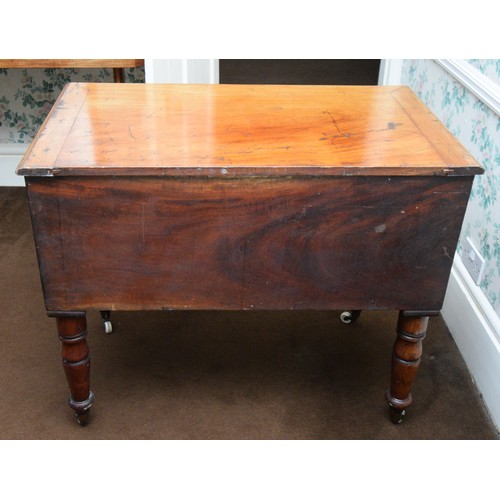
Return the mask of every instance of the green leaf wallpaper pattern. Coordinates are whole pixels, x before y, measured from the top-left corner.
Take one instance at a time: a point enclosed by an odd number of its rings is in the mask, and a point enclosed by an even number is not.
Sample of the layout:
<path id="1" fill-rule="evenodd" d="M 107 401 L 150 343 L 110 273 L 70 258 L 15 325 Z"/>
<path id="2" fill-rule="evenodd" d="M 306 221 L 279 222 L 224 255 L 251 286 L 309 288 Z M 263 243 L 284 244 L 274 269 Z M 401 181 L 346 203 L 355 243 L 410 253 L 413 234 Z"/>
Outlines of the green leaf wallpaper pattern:
<path id="1" fill-rule="evenodd" d="M 113 82 L 112 70 L 106 69 L 77 69 L 73 68 L 57 69 L 53 68 L 41 69 L 9 69 L 1 68 L 0 73 L 0 143 L 30 143 L 47 115 L 65 84 L 71 81 Z M 144 83 L 144 67 L 125 69 L 125 83 Z"/>

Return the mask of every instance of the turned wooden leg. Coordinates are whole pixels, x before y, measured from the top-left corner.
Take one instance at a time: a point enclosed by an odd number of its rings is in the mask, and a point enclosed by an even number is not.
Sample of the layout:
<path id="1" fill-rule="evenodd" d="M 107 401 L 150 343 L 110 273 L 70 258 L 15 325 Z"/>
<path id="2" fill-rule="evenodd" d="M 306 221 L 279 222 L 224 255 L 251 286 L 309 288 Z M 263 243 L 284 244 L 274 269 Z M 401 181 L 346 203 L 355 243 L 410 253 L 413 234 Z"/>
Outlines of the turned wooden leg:
<path id="1" fill-rule="evenodd" d="M 87 333 L 85 312 L 77 315 L 66 315 L 56 316 L 57 326 L 59 337 L 62 342 L 62 359 L 64 369 L 70 390 L 69 405 L 75 412 L 77 420 L 80 425 L 86 425 L 90 408 L 94 401 L 94 396 L 90 389 L 90 360 L 89 349 L 86 340 Z"/>
<path id="2" fill-rule="evenodd" d="M 123 83 L 125 79 L 124 74 L 124 69 L 122 68 L 113 68 L 113 74 L 114 82 L 117 83 Z"/>
<path id="3" fill-rule="evenodd" d="M 390 389 L 386 393 L 386 398 L 390 407 L 391 419 L 393 423 L 399 423 L 403 420 L 407 407 L 411 404 L 412 400 L 410 389 L 417 372 L 419 366 L 422 353 L 422 342 L 425 337 L 429 318 L 426 316 L 418 316 L 408 315 L 402 310 L 399 315 L 397 330 L 397 338 L 394 345 L 392 357 L 392 361 L 391 384 Z"/>

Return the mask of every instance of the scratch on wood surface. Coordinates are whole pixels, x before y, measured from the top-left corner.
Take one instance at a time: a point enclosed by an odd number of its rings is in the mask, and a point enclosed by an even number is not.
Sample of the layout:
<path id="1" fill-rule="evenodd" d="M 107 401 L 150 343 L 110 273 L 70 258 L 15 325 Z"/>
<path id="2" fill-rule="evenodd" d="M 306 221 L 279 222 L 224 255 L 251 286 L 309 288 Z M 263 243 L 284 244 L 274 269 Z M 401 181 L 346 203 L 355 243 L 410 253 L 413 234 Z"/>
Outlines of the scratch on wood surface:
<path id="1" fill-rule="evenodd" d="M 148 119 L 150 119 L 151 118 L 158 113 L 164 110 L 163 109 L 162 107 L 161 107 L 157 109 L 152 112 L 145 117 Z"/>
<path id="2" fill-rule="evenodd" d="M 141 219 L 142 233 L 142 241 L 145 242 L 145 232 L 144 223 L 145 207 L 145 203 L 142 203 L 142 215 Z"/>
<path id="3" fill-rule="evenodd" d="M 245 276 L 246 256 L 247 246 L 248 240 L 245 239 L 243 243 L 242 249 L 243 253 L 242 272 L 241 282 L 240 303 L 240 307 L 243 308 L 244 302 L 244 298 Z"/>
<path id="4" fill-rule="evenodd" d="M 328 111 L 324 112 L 327 114 L 328 114 L 338 133 L 341 134 L 341 131 L 336 120 L 333 118 L 332 114 Z"/>
<path id="5" fill-rule="evenodd" d="M 345 133 L 341 133 L 335 121 L 336 127 L 340 134 L 331 136 L 331 142 L 334 143 L 336 139 L 343 138 L 347 138 L 361 136 L 365 136 L 368 134 L 385 132 L 390 130 L 394 130 L 403 123 L 388 122 L 386 128 L 371 129 L 364 131 L 352 133 L 347 132 Z M 333 121 L 333 116 L 332 119 Z"/>
<path id="6" fill-rule="evenodd" d="M 133 138 L 135 141 L 136 139 L 136 138 L 132 133 L 131 128 L 129 125 L 128 130 L 129 136 Z"/>
<path id="7" fill-rule="evenodd" d="M 443 256 L 444 256 L 451 260 L 452 261 L 453 261 L 452 257 L 449 254 L 447 250 L 447 247 L 445 246 L 442 247 L 443 251 Z"/>

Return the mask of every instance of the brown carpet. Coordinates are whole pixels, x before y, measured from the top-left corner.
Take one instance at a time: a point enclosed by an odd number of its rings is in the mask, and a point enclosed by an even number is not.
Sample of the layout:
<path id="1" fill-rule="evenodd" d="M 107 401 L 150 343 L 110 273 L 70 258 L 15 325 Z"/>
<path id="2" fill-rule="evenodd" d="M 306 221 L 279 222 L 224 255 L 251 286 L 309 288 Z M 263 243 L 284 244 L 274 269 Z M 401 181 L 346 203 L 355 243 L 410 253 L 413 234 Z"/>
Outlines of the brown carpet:
<path id="1" fill-rule="evenodd" d="M 392 344 L 395 337 L 396 312 L 365 312 L 355 325 L 343 325 L 335 312 L 165 312 L 151 313 L 115 312 L 112 318 L 116 332 L 110 336 L 103 333 L 98 312 L 89 312 L 89 343 L 92 355 L 92 388 L 96 396 L 89 425 L 83 428 L 77 425 L 66 403 L 68 391 L 60 360 L 60 348 L 55 329 L 55 320 L 45 314 L 24 188 L 0 188 L 0 362 L 0 439 L 379 439 L 498 439 L 497 435 L 459 353 L 441 318 L 431 318 L 420 372 L 414 385 L 414 402 L 403 425 L 390 424 L 384 393 L 388 385 Z"/>

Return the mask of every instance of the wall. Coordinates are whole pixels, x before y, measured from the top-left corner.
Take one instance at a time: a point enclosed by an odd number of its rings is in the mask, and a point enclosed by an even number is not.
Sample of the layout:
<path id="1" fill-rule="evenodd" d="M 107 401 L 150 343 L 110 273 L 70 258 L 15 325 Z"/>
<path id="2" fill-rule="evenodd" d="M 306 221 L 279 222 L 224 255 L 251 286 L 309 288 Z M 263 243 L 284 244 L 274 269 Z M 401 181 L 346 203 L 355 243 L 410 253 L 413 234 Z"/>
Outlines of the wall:
<path id="1" fill-rule="evenodd" d="M 24 179 L 15 175 L 15 170 L 23 155 L 65 84 L 71 81 L 82 81 L 113 82 L 112 69 L 8 69 L 0 68 L 0 185 L 24 185 Z M 132 83 L 144 82 L 144 67 L 130 68 L 125 70 L 125 82 Z"/>
<path id="2" fill-rule="evenodd" d="M 431 60 L 403 60 L 401 67 L 401 84 L 410 86 L 420 98 L 485 168 L 485 174 L 475 178 L 463 226 L 443 309 L 442 314 L 479 390 L 496 426 L 500 428 L 500 322 L 500 118 L 498 113 L 500 100 L 500 60 L 482 60 L 474 59 L 450 64 Z M 486 271 L 479 287 L 475 284 L 460 260 L 461 243 L 468 235 L 486 260 Z M 477 91 L 483 88 L 488 92 Z"/>

